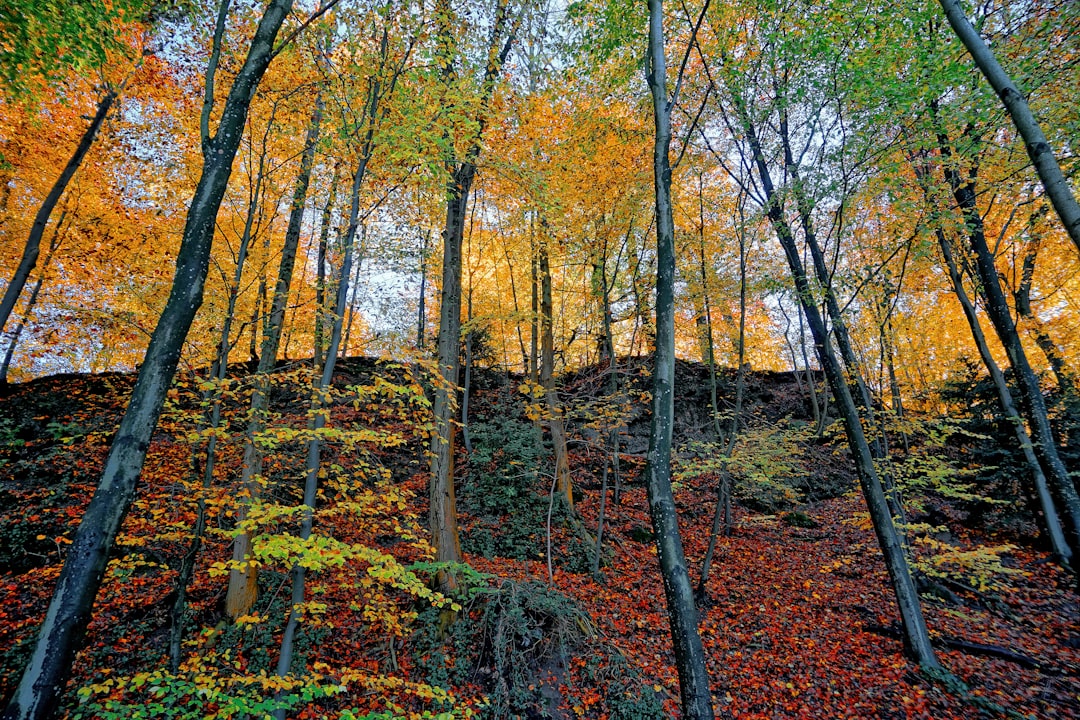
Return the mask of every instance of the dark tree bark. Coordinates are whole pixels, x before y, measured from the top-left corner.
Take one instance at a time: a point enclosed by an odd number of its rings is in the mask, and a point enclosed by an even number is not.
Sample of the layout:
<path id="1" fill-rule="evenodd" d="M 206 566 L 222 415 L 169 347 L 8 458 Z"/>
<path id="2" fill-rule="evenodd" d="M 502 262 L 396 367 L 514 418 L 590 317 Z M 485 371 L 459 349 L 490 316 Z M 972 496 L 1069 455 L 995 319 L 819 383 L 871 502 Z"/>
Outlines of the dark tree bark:
<path id="1" fill-rule="evenodd" d="M 1046 192 L 1074 245 L 1080 250 L 1080 207 L 1042 130 L 1031 111 L 1025 99 L 967 18 L 958 0 L 939 0 L 951 26 L 987 80 L 998 95 L 1011 118 L 1016 129 L 1024 141 L 1026 149 Z"/>
<path id="2" fill-rule="evenodd" d="M 1067 542 L 1041 465 L 1034 452 L 1032 444 L 1016 406 L 1005 378 L 994 359 L 976 314 L 975 307 L 968 296 L 949 242 L 941 228 L 936 227 L 935 231 L 954 290 L 965 315 L 981 358 L 993 381 L 1003 413 L 1013 427 L 1016 438 L 1032 473 L 1033 483 L 1043 514 L 1044 529 L 1053 551 L 1061 561 L 1067 563 L 1074 553 Z M 1073 518 L 1074 522 L 1080 521 L 1080 518 Z"/>
<path id="3" fill-rule="evenodd" d="M 83 135 L 72 156 L 46 196 L 36 214 L 19 263 L 15 273 L 9 282 L 0 301 L 0 331 L 5 327 L 32 272 L 36 266 L 40 251 L 41 240 L 52 213 L 75 173 L 81 165 L 84 159 L 115 101 L 117 96 L 114 91 L 110 90 L 99 100 L 96 113 Z"/>
<path id="4" fill-rule="evenodd" d="M 429 525 L 437 562 L 460 563 L 462 558 L 458 529 L 453 474 L 455 438 L 453 411 L 460 368 L 462 248 L 469 196 L 476 173 L 488 111 L 497 80 L 515 39 L 518 21 L 510 17 L 509 0 L 499 0 L 490 40 L 476 119 L 477 129 L 460 162 L 448 158 L 449 181 L 446 188 L 447 199 L 443 237 L 442 289 L 437 347 L 438 364 L 441 380 L 436 388 L 433 409 L 435 431 L 432 436 L 429 493 Z M 452 13 L 447 0 L 438 0 L 436 9 L 438 42 L 443 76 L 447 85 L 453 84 L 456 75 L 453 31 L 450 25 Z M 438 579 L 439 591 L 449 594 L 458 582 L 451 572 L 440 572 Z"/>
<path id="5" fill-rule="evenodd" d="M 1053 486 L 1064 502 L 1066 511 L 1073 523 L 1073 550 L 1080 550 L 1080 496 L 1060 456 L 1050 423 L 1044 398 L 1036 376 L 1028 360 L 1002 288 L 994 257 L 987 244 L 983 222 L 977 203 L 975 170 L 971 170 L 965 179 L 954 165 L 952 148 L 946 135 L 939 132 L 938 140 L 944 176 L 963 218 L 969 247 L 974 257 L 974 266 L 987 312 L 998 338 L 1005 350 L 1016 379 L 1021 408 L 1030 426 L 1035 454 Z M 1072 559 L 1074 570 L 1080 570 L 1080 554 L 1074 553 Z"/>
<path id="6" fill-rule="evenodd" d="M 33 314 L 41 289 L 44 283 L 47 270 L 55 253 L 58 249 L 63 239 L 63 227 L 66 214 L 62 212 L 60 218 L 54 228 L 46 255 L 42 263 L 42 267 L 32 288 L 18 323 L 10 334 L 2 363 L 0 367 L 0 386 L 7 384 L 7 377 L 14 354 L 22 333 Z"/>
<path id="7" fill-rule="evenodd" d="M 259 23 L 243 65 L 233 81 L 215 136 L 203 129 L 203 169 L 187 215 L 172 290 L 147 349 L 130 401 L 110 449 L 101 480 L 75 534 L 33 652 L 19 686 L 3 715 L 6 720 L 50 717 L 55 713 L 75 655 L 81 643 L 116 534 L 131 504 L 150 440 L 178 363 L 183 344 L 202 299 L 216 219 L 231 172 L 252 97 L 272 57 L 273 44 L 282 23 L 291 8 L 293 0 L 272 0 Z M 207 99 L 203 127 L 208 127 L 218 44 L 207 72 Z"/>
<path id="8" fill-rule="evenodd" d="M 703 647 L 698 630 L 698 616 L 681 539 L 671 483 L 671 447 L 674 418 L 674 380 L 675 358 L 674 297 L 675 263 L 674 228 L 671 198 L 671 169 L 669 156 L 671 137 L 670 114 L 674 101 L 669 99 L 664 48 L 662 0 L 649 0 L 649 43 L 647 81 L 651 92 L 655 124 L 654 169 L 657 252 L 656 309 L 656 341 L 650 439 L 645 477 L 652 520 L 666 599 L 673 646 L 680 683 L 683 717 L 693 720 L 711 720 L 714 715 Z"/>

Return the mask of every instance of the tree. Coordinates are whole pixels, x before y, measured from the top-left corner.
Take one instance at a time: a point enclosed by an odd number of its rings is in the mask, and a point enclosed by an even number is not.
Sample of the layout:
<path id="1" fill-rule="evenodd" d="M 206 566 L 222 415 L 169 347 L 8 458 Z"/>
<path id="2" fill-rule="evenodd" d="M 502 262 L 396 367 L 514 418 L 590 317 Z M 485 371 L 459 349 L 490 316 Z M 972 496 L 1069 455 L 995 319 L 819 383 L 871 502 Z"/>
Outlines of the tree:
<path id="1" fill-rule="evenodd" d="M 458 563 L 462 558 L 458 530 L 453 475 L 455 439 L 454 409 L 460 362 L 462 291 L 462 248 L 470 193 L 477 171 L 477 165 L 482 149 L 482 139 L 497 81 L 515 40 L 524 7 L 515 12 L 510 0 L 499 0 L 496 6 L 482 71 L 475 113 L 470 119 L 475 128 L 467 140 L 461 157 L 450 156 L 444 160 L 447 174 L 443 251 L 442 283 L 437 346 L 437 359 L 440 377 L 433 405 L 435 428 L 432 438 L 431 480 L 429 486 L 429 523 L 437 562 Z M 452 103 L 458 74 L 452 10 L 446 0 L 436 3 L 437 55 L 447 101 Z M 439 590 L 447 594 L 458 585 L 453 573 L 440 572 Z"/>
<path id="2" fill-rule="evenodd" d="M 1080 253 L 1080 207 L 1062 171 L 1047 139 L 1024 97 L 965 15 L 959 0 L 939 0 L 951 26 L 1007 110 L 1017 131 L 1025 142 L 1025 148 L 1049 199 L 1062 222 L 1069 237 Z"/>
<path id="3" fill-rule="evenodd" d="M 170 297 L 149 344 L 130 401 L 109 452 L 102 478 L 74 537 L 32 655 L 18 689 L 2 716 L 7 720 L 51 717 L 55 713 L 75 654 L 81 642 L 116 534 L 132 500 L 149 442 L 178 363 L 182 345 L 201 301 L 216 217 L 230 175 L 253 93 L 273 56 L 275 38 L 292 5 L 292 0 L 271 0 L 253 36 L 247 56 L 230 89 L 213 136 L 209 130 L 214 102 L 214 82 L 228 1 L 224 0 L 207 73 L 202 126 L 203 168 L 188 214 Z"/>
<path id="4" fill-rule="evenodd" d="M 647 81 L 651 93 L 655 127 L 654 168 L 657 256 L 656 304 L 656 346 L 653 371 L 652 416 L 648 457 L 645 473 L 650 509 L 667 602 L 669 621 L 679 677 L 684 717 L 696 720 L 714 717 L 705 659 L 697 624 L 698 616 L 681 540 L 671 484 L 671 445 L 674 417 L 675 330 L 674 326 L 675 232 L 671 201 L 671 169 L 669 156 L 671 139 L 671 110 L 678 100 L 678 81 L 672 97 L 668 95 L 662 0 L 650 0 Z"/>

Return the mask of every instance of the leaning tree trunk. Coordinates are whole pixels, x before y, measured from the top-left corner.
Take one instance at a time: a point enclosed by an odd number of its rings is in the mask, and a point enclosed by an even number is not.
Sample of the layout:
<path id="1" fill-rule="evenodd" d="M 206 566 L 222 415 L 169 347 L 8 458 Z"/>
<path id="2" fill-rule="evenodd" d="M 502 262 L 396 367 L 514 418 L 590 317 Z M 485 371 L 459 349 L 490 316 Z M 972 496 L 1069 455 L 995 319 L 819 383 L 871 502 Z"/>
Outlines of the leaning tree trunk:
<path id="1" fill-rule="evenodd" d="M 844 370 L 833 349 L 829 334 L 817 304 L 793 234 L 785 216 L 781 200 L 775 190 L 763 151 L 755 129 L 740 98 L 735 96 L 736 109 L 767 201 L 767 215 L 786 257 L 798 297 L 813 338 L 817 355 L 843 420 L 864 497 L 895 593 L 901 618 L 905 651 L 924 668 L 940 668 L 930 641 L 917 590 L 912 578 L 901 538 L 894 523 L 881 481 L 874 464 L 874 457 L 862 427 L 858 406 L 850 391 Z"/>
<path id="2" fill-rule="evenodd" d="M 949 242 L 941 228 L 935 228 L 935 233 L 942 251 L 944 260 L 956 295 L 961 305 L 981 358 L 993 381 L 1002 410 L 1008 422 L 1013 426 L 1015 435 L 1031 471 L 1035 490 L 1043 513 L 1044 528 L 1053 551 L 1061 561 L 1068 563 L 1073 553 L 1067 542 L 1042 468 L 1034 452 L 1032 444 L 1016 406 L 1005 378 L 993 357 L 976 314 L 975 307 L 967 294 Z M 1080 518 L 1072 517 L 1074 525 Z"/>
<path id="3" fill-rule="evenodd" d="M 951 26 L 981 71 L 1000 98 L 1011 118 L 1016 129 L 1024 141 L 1026 149 L 1047 194 L 1074 245 L 1080 250 L 1080 207 L 1041 128 L 1037 122 L 1025 99 L 967 18 L 958 0 L 939 0 Z"/>
<path id="4" fill-rule="evenodd" d="M 44 283 L 47 270 L 55 253 L 58 249 L 63 239 L 63 225 L 66 213 L 62 212 L 51 237 L 48 250 L 42 263 L 42 267 L 30 293 L 18 323 L 11 333 L 0 369 L 0 386 L 6 385 L 11 362 L 22 333 L 32 316 L 42 287 Z"/>
<path id="5" fill-rule="evenodd" d="M 1031 429 L 1036 457 L 1065 504 L 1066 511 L 1073 522 L 1073 550 L 1080 550 L 1080 496 L 1060 456 L 1049 420 L 1044 397 L 1036 376 L 1029 362 L 1012 317 L 1000 280 L 993 255 L 988 247 L 982 218 L 978 210 L 974 174 L 964 180 L 957 169 L 950 164 L 953 153 L 943 133 L 938 139 L 944 162 L 943 171 L 956 203 L 963 216 L 967 236 L 988 315 L 1012 367 L 1020 395 L 1020 403 Z M 1080 571 L 1080 553 L 1074 553 L 1072 559 L 1074 570 Z"/>
<path id="6" fill-rule="evenodd" d="M 671 447 L 674 418 L 675 329 L 674 324 L 674 289 L 675 267 L 674 228 L 671 198 L 671 170 L 669 152 L 671 137 L 670 111 L 673 103 L 668 96 L 664 48 L 662 0 L 649 0 L 649 21 L 648 84 L 651 91 L 655 125 L 654 172 L 657 250 L 656 315 L 656 339 L 650 439 L 645 475 L 650 509 L 665 593 L 674 653 L 680 682 L 683 716 L 691 720 L 711 720 L 714 716 L 703 647 L 698 630 L 698 616 L 682 544 L 671 484 Z"/>
<path id="7" fill-rule="evenodd" d="M 220 33 L 207 74 L 207 100 L 203 117 L 203 169 L 187 215 L 171 293 L 150 341 L 127 408 L 109 452 L 101 480 L 75 534 L 33 652 L 18 687 L 3 715 L 4 720 L 49 717 L 55 713 L 75 654 L 81 644 L 115 536 L 135 494 L 138 478 L 185 340 L 195 314 L 201 303 L 217 215 L 231 172 L 252 97 L 272 57 L 273 45 L 281 24 L 291 9 L 292 0 L 272 0 L 258 25 L 245 60 L 232 85 L 213 138 L 206 129 L 212 105 L 213 77 L 220 46 Z"/>
<path id="8" fill-rule="evenodd" d="M 99 100 L 96 113 L 83 135 L 72 156 L 46 196 L 37 212 L 23 251 L 20 262 L 0 301 L 0 331 L 5 327 L 28 280 L 36 265 L 39 256 L 41 240 L 52 213 L 68 184 L 83 161 L 117 96 L 111 89 Z"/>

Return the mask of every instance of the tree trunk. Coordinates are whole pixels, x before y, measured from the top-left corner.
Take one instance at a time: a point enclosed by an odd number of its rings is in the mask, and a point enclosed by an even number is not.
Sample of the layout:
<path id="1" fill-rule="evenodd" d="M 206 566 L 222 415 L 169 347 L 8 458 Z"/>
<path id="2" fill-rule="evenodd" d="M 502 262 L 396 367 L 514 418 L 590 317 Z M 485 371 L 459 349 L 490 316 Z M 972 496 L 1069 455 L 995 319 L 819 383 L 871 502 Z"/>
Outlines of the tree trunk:
<path id="1" fill-rule="evenodd" d="M 663 581 L 675 659 L 680 681 L 683 716 L 689 720 L 711 720 L 714 716 L 702 642 L 698 630 L 698 616 L 683 549 L 671 484 L 671 445 L 674 420 L 674 381 L 675 359 L 674 294 L 675 265 L 674 228 L 671 200 L 671 170 L 669 152 L 671 137 L 670 113 L 674 101 L 669 100 L 664 49 L 662 0 L 649 0 L 649 43 L 647 81 L 651 92 L 655 123 L 654 169 L 657 251 L 656 310 L 656 333 L 650 441 L 645 475 L 650 509 Z"/>
<path id="2" fill-rule="evenodd" d="M 1046 192 L 1074 245 L 1080 252 L 1080 207 L 1041 128 L 1035 119 L 1025 99 L 967 18 L 958 0 L 939 0 L 951 26 L 983 74 L 1000 98 L 1011 118 L 1016 129 L 1024 141 L 1026 149 Z"/>
<path id="3" fill-rule="evenodd" d="M 240 483 L 247 495 L 237 506 L 237 523 L 246 517 L 247 506 L 261 495 L 261 485 L 258 480 L 261 474 L 262 456 L 253 438 L 265 429 L 269 398 L 269 375 L 275 368 L 300 235 L 303 215 L 320 129 L 323 105 L 320 96 L 317 100 L 305 141 L 300 170 L 294 190 L 287 229 L 280 257 L 278 274 L 255 375 L 250 408 L 250 418 L 245 436 Z M 231 568 L 226 599 L 226 612 L 234 619 L 248 613 L 257 598 L 257 569 L 249 563 L 242 569 L 238 567 Z M 233 542 L 233 561 L 244 562 L 251 553 L 251 535 L 244 531 Z"/>
<path id="4" fill-rule="evenodd" d="M 263 148 L 254 185 L 251 192 L 232 280 L 228 285 L 227 307 L 220 334 L 217 352 L 211 367 L 210 376 L 214 383 L 213 389 L 204 393 L 204 400 L 211 403 L 209 428 L 214 432 L 219 428 L 222 414 L 222 383 L 226 377 L 231 346 L 231 328 L 235 318 L 236 307 L 256 214 L 262 195 L 266 155 L 266 139 L 273 124 L 272 114 L 264 136 Z M 182 558 L 176 582 L 175 599 L 170 613 L 169 658 L 170 667 L 174 673 L 180 666 L 183 628 L 186 606 L 187 591 L 194 574 L 195 563 L 204 538 L 206 518 L 205 492 L 211 488 L 215 469 L 218 437 L 215 432 L 209 436 L 205 450 L 202 475 L 202 492 L 197 499 L 196 521 L 188 551 Z M 197 468 L 199 463 L 193 459 L 193 465 Z"/>
<path id="5" fill-rule="evenodd" d="M 425 230 L 421 238 L 420 263 L 419 261 L 420 282 L 417 319 L 417 336 L 416 345 L 419 350 L 425 347 L 426 303 L 427 259 L 428 247 L 430 240 L 430 230 Z"/>
<path id="6" fill-rule="evenodd" d="M 988 315 L 1010 362 L 1020 394 L 1020 404 L 1032 431 L 1035 455 L 1064 502 L 1068 514 L 1073 523 L 1073 550 L 1080 550 L 1080 496 L 1059 454 L 1050 424 L 1043 395 L 1020 339 L 1003 291 L 994 258 L 987 244 L 982 218 L 978 210 L 974 174 L 970 174 L 967 181 L 963 180 L 958 170 L 951 164 L 952 152 L 945 135 L 941 134 L 938 139 L 943 159 L 943 171 L 956 203 L 962 214 L 970 248 L 974 255 L 975 265 Z M 1080 570 L 1080 554 L 1074 553 L 1072 559 L 1074 570 Z"/>
<path id="7" fill-rule="evenodd" d="M 739 333 L 737 345 L 738 357 L 738 368 L 736 374 L 736 396 L 734 409 L 727 439 L 723 449 L 723 458 L 730 458 L 737 440 L 739 430 L 745 386 L 746 365 L 745 358 L 746 293 L 747 250 L 746 245 L 745 228 L 741 223 L 738 228 L 740 260 L 740 299 Z M 722 526 L 725 535 L 730 535 L 731 517 L 730 506 L 732 479 L 726 469 L 722 471 L 717 490 L 717 502 L 714 512 L 706 553 L 702 563 L 702 571 L 695 594 L 697 598 L 702 599 L 707 595 L 707 585 L 717 542 Z"/>
<path id="8" fill-rule="evenodd" d="M 569 510 L 573 511 L 574 504 L 566 441 L 565 424 L 554 376 L 553 299 L 547 233 L 547 223 L 542 221 L 543 236 L 538 247 L 538 264 L 541 287 L 541 383 L 545 389 L 549 427 L 555 459 L 556 489 L 563 497 Z"/>
<path id="9" fill-rule="evenodd" d="M 359 248 L 360 256 L 355 263 L 355 273 L 351 283 L 351 296 L 347 303 L 347 312 L 348 318 L 343 337 L 339 339 L 340 350 L 342 361 L 348 357 L 350 344 L 350 339 L 355 313 L 355 293 L 359 283 L 363 257 L 367 246 L 367 225 L 361 225 L 360 230 L 361 237 Z M 348 277 L 340 281 L 349 286 Z M 335 316 L 334 322 L 338 322 Z"/>
<path id="10" fill-rule="evenodd" d="M 52 213 L 71 179 L 79 168 L 112 106 L 117 96 L 114 90 L 109 90 L 98 102 L 96 114 L 85 131 L 72 156 L 46 196 L 36 214 L 17 269 L 0 299 L 0 331 L 5 327 L 30 276 L 36 265 L 39 256 L 41 240 Z"/>
<path id="11" fill-rule="evenodd" d="M 915 585 L 912 579 L 900 535 L 895 526 L 882 484 L 875 467 L 873 455 L 862 427 L 858 407 L 850 391 L 844 370 L 834 352 L 827 328 L 818 307 L 798 249 L 772 181 L 764 155 L 754 127 L 740 98 L 736 94 L 735 102 L 740 122 L 752 154 L 751 162 L 755 165 L 768 203 L 766 211 L 786 257 L 795 288 L 814 341 L 816 352 L 842 416 L 861 487 L 875 531 L 895 592 L 904 632 L 904 645 L 906 653 L 923 667 L 940 668 L 930 641 Z"/>
<path id="12" fill-rule="evenodd" d="M 45 275 L 53 256 L 63 240 L 62 231 L 66 213 L 62 212 L 51 237 L 48 250 L 42 264 L 41 270 L 28 298 L 19 321 L 11 333 L 0 370 L 0 386 L 6 385 L 11 362 L 19 340 L 24 329 L 31 317 L 45 279 Z"/>
<path id="13" fill-rule="evenodd" d="M 440 321 L 437 343 L 438 363 L 441 379 L 436 389 L 433 407 L 435 430 L 432 436 L 431 479 L 429 490 L 429 524 L 437 562 L 460 563 L 462 559 L 458 530 L 453 473 L 455 434 L 453 411 L 459 372 L 460 351 L 461 277 L 462 262 L 461 255 L 468 196 L 475 173 L 475 165 L 466 162 L 456 170 L 449 186 L 445 220 Z M 452 573 L 440 573 L 439 590 L 447 594 L 456 588 L 457 580 Z"/>
<path id="14" fill-rule="evenodd" d="M 1027 229 L 1029 236 L 1025 246 L 1020 286 L 1013 292 L 1018 326 L 1021 318 L 1036 343 L 1045 356 L 1058 384 L 1059 390 L 1064 397 L 1071 399 L 1077 396 L 1075 384 L 1060 350 L 1046 331 L 1040 320 L 1033 311 L 1030 298 L 1037 256 L 1041 246 L 1042 238 L 1037 226 L 1047 207 L 1044 205 L 1030 216 Z"/>
<path id="15" fill-rule="evenodd" d="M 323 400 L 330 387 L 342 339 L 342 328 L 350 286 L 350 276 L 356 234 L 355 223 L 350 223 L 349 235 L 346 241 L 337 290 L 330 338 L 320 378 L 313 396 L 312 419 L 308 427 L 314 432 L 308 443 L 302 514 L 300 539 L 306 542 L 311 536 L 313 529 L 313 514 L 317 501 L 318 478 L 321 462 L 321 444 L 317 432 L 325 427 L 329 410 L 324 408 Z M 292 581 L 289 616 L 282 637 L 276 671 L 277 676 L 285 677 L 289 674 L 293 658 L 296 635 L 300 619 L 299 607 L 305 602 L 306 569 L 298 563 L 292 569 Z M 282 708 L 275 711 L 275 719 L 285 720 L 286 710 Z"/>
<path id="16" fill-rule="evenodd" d="M 476 173 L 476 164 L 482 149 L 482 139 L 496 82 L 515 39 L 518 23 L 509 16 L 508 0 L 499 0 L 487 51 L 487 58 L 475 118 L 477 127 L 461 162 L 449 161 L 450 177 L 446 190 L 446 210 L 443 237 L 443 280 L 437 348 L 438 363 L 441 379 L 437 386 L 433 406 L 434 426 L 431 449 L 431 475 L 429 485 L 429 523 L 436 562 L 459 563 L 462 558 L 458 530 L 453 478 L 453 459 L 455 440 L 453 409 L 460 369 L 462 248 L 469 195 Z M 447 0 L 436 0 L 436 34 L 443 80 L 449 86 L 454 83 L 456 74 L 451 9 Z M 437 579 L 438 589 L 447 595 L 457 587 L 457 580 L 451 572 L 441 572 Z"/>
<path id="17" fill-rule="evenodd" d="M 955 293 L 961 305 L 981 358 L 993 381 L 1002 410 L 1007 420 L 1013 427 L 1018 442 L 1031 471 L 1033 482 L 1043 515 L 1044 528 L 1053 551 L 1061 561 L 1067 563 L 1073 555 L 1073 550 L 1067 542 L 1042 468 L 1035 453 L 1005 378 L 993 357 L 977 317 L 975 307 L 967 294 L 949 242 L 940 226 L 935 231 Z M 1073 524 L 1080 522 L 1080 518 L 1072 517 Z"/>
<path id="18" fill-rule="evenodd" d="M 270 61 L 277 32 L 292 6 L 291 0 L 272 0 L 258 25 L 245 60 L 229 92 L 215 136 L 203 132 L 204 166 L 187 215 L 172 289 L 165 308 L 151 338 L 130 401 L 110 449 L 101 480 L 75 534 L 32 655 L 19 686 L 3 715 L 6 720 L 50 717 L 56 710 L 75 654 L 82 640 L 116 534 L 134 496 L 137 482 L 168 388 L 172 382 L 185 338 L 202 298 L 217 214 L 226 188 L 252 97 Z M 217 52 L 213 53 L 208 74 L 208 97 L 211 101 Z"/>

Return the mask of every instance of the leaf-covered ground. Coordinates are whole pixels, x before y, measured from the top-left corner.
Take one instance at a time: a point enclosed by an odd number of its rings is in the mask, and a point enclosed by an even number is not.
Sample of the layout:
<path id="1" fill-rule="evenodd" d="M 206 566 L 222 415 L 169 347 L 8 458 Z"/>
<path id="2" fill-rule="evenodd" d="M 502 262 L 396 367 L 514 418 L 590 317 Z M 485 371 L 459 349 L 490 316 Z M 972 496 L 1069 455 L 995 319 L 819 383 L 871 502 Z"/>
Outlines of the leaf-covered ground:
<path id="1" fill-rule="evenodd" d="M 720 541 L 700 623 L 717 709 L 738 718 L 968 718 L 1008 713 L 1028 718 L 1080 718 L 1080 610 L 1068 576 L 1044 555 L 1029 549 L 1017 549 L 1006 558 L 1014 572 L 983 593 L 959 590 L 948 601 L 927 598 L 924 608 L 943 663 L 967 686 L 948 690 L 924 677 L 904 657 L 895 630 L 897 619 L 885 571 L 873 535 L 858 519 L 861 499 L 851 494 L 800 506 L 812 522 L 803 527 L 735 505 L 732 535 Z M 130 379 L 61 377 L 27 386 L 0 400 L 0 416 L 9 417 L 0 482 L 0 533 L 5 554 L 0 594 L 0 693 L 8 695 L 59 570 L 58 560 L 96 479 Z M 655 695 L 658 716 L 678 717 L 678 688 L 644 490 L 636 478 L 641 459 L 626 459 L 623 502 L 607 504 L 606 561 L 600 578 L 572 570 L 557 552 L 553 587 L 586 611 L 564 656 L 537 665 L 526 688 L 553 718 L 637 717 L 608 693 L 631 671 L 602 664 L 619 651 L 636 674 L 634 692 Z M 191 518 L 190 506 L 176 502 L 191 454 L 177 425 L 166 425 L 153 444 L 138 502 L 123 528 L 129 551 L 145 536 L 140 556 L 146 564 L 111 573 L 98 602 L 86 649 L 78 661 L 73 687 L 161 665 L 174 572 L 169 569 L 182 548 L 182 528 Z M 393 641 L 394 628 L 385 629 L 353 610 L 355 592 L 346 575 L 319 586 L 337 626 L 306 649 L 309 665 L 320 662 L 425 682 L 419 636 Z M 679 486 L 676 496 L 691 576 L 697 576 L 708 537 L 716 491 L 702 479 Z M 227 553 L 227 541 L 214 535 L 203 555 L 190 596 L 197 624 L 218 630 L 205 643 L 226 642 L 220 621 L 224 581 L 210 577 L 205 567 Z M 405 521 L 426 516 L 424 478 L 416 446 L 366 457 L 388 469 L 409 500 L 399 516 Z M 469 556 L 475 569 L 526 588 L 549 584 L 543 542 L 520 558 Z M 572 458 L 583 525 L 595 534 L 599 484 L 597 452 L 578 450 Z M 416 551 L 384 530 L 350 520 L 330 530 L 414 560 Z M 491 668 L 459 666 L 457 693 L 466 704 L 499 683 Z M 237 640 L 236 672 L 256 668 L 275 641 L 249 633 Z M 393 424 L 393 414 L 370 408 L 342 412 L 350 424 Z M 551 545 L 569 548 L 577 534 L 556 521 Z M 478 622 L 474 605 L 465 607 L 459 622 Z M 481 521 L 464 511 L 463 535 Z M 963 540 L 1005 541 L 973 534 Z M 353 703 L 375 702 L 371 691 Z M 236 450 L 225 448 L 226 468 Z M 332 456 L 346 466 L 349 456 Z"/>

